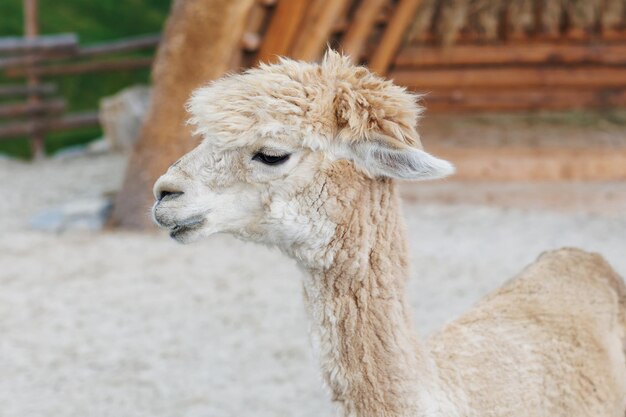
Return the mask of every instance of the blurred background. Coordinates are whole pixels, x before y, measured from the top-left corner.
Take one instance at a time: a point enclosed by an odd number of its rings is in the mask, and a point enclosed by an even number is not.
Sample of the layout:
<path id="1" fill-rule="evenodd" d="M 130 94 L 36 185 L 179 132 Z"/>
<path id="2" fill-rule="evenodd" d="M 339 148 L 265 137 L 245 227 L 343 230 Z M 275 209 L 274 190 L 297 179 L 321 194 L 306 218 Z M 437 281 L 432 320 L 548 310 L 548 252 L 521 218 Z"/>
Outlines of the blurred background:
<path id="1" fill-rule="evenodd" d="M 446 181 L 401 184 L 414 270 L 409 289 L 416 323 L 426 336 L 521 270 L 542 251 L 562 246 L 576 246 L 603 253 L 621 275 L 626 275 L 626 0 L 129 0 L 122 2 L 110 0 L 1 0 L 0 5 L 0 373 L 0 416 L 238 416 L 333 415 L 308 344 L 298 269 L 278 252 L 221 236 L 190 246 L 176 246 L 150 224 L 151 186 L 170 164 L 198 143 L 185 124 L 184 103 L 193 89 L 223 75 L 285 56 L 311 61 L 319 60 L 328 45 L 422 96 L 426 111 L 419 128 L 426 150 L 455 163 L 459 174 Z"/>

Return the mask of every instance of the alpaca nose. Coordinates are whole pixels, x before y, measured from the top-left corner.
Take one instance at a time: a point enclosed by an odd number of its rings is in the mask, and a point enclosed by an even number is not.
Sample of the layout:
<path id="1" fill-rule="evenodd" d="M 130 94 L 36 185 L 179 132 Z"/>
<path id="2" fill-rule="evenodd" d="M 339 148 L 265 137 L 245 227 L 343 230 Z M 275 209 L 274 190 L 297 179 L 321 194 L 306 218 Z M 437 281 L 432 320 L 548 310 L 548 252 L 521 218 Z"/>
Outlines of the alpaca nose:
<path id="1" fill-rule="evenodd" d="M 164 200 L 172 200 L 178 198 L 185 193 L 181 190 L 182 187 L 178 186 L 172 181 L 168 179 L 167 174 L 157 180 L 157 181 L 154 187 L 154 195 L 157 201 L 160 202 Z"/>

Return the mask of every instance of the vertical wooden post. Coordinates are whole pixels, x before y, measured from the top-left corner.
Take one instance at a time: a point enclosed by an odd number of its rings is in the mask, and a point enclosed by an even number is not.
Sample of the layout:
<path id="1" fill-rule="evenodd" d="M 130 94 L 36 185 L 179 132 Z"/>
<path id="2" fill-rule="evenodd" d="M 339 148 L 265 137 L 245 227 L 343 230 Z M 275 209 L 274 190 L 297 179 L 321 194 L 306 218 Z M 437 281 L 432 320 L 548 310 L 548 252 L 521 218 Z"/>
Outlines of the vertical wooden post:
<path id="1" fill-rule="evenodd" d="M 410 23 L 414 20 L 416 12 L 421 0 L 400 0 L 387 26 L 377 47 L 369 61 L 368 65 L 371 70 L 381 75 L 386 74 L 402 42 L 403 38 Z"/>
<path id="2" fill-rule="evenodd" d="M 369 35 L 375 23 L 376 19 L 386 2 L 386 0 L 364 0 L 360 5 L 355 14 L 352 22 L 342 40 L 342 45 L 343 53 L 349 56 L 352 61 L 358 64 Z"/>
<path id="3" fill-rule="evenodd" d="M 294 40 L 301 29 L 302 21 L 305 17 L 306 12 L 312 0 L 280 0 L 277 5 L 258 53 L 256 57 L 256 63 L 262 62 L 269 63 L 275 62 L 279 56 L 289 55 Z"/>
<path id="4" fill-rule="evenodd" d="M 295 59 L 309 61 L 317 60 L 322 55 L 333 30 L 333 26 L 344 13 L 349 5 L 348 0 L 312 0 L 310 8 L 307 10 L 307 14 L 303 20 L 297 37 L 294 42 L 290 56 Z"/>
<path id="5" fill-rule="evenodd" d="M 24 18 L 24 33 L 26 38 L 34 38 L 39 35 L 38 14 L 38 5 L 37 0 L 23 0 Z M 45 153 L 44 133 L 37 127 L 33 132 L 30 139 L 32 154 L 34 159 L 40 159 L 44 157 Z M 28 102 L 32 105 L 36 105 L 40 103 L 40 98 L 35 89 L 39 83 L 39 77 L 35 75 L 33 70 L 34 66 L 34 59 L 29 61 L 27 81 L 28 86 L 32 88 L 28 96 Z M 36 122 L 34 125 L 39 126 Z"/>

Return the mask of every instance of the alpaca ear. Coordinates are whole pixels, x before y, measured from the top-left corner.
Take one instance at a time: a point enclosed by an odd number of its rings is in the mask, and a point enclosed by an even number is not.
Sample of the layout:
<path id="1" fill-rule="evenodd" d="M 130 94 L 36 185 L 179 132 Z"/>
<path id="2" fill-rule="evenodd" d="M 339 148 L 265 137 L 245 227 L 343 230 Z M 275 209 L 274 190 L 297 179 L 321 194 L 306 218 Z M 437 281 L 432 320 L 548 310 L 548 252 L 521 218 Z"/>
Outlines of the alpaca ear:
<path id="1" fill-rule="evenodd" d="M 443 178 L 453 174 L 455 170 L 453 165 L 449 162 L 435 157 L 422 150 L 415 148 L 383 135 L 375 140 L 350 143 L 347 147 L 347 158 L 350 159 L 373 176 L 380 176 L 408 180 L 423 180 Z"/>

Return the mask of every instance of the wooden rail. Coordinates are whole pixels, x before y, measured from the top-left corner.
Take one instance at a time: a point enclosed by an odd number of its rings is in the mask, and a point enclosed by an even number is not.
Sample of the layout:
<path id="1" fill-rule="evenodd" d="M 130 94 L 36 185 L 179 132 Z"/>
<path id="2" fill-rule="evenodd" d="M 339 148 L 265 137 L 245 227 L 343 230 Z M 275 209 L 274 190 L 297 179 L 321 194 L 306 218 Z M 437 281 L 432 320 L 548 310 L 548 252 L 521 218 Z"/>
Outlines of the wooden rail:
<path id="1" fill-rule="evenodd" d="M 0 98 L 16 97 L 23 96 L 27 96 L 31 94 L 44 95 L 49 95 L 57 93 L 57 85 L 50 83 L 43 83 L 35 86 L 21 85 L 0 85 Z"/>
<path id="2" fill-rule="evenodd" d="M 626 87 L 617 89 L 578 90 L 566 89 L 532 89 L 528 90 L 510 89 L 486 91 L 482 90 L 462 91 L 458 90 L 430 92 L 425 95 L 423 101 L 429 111 L 440 112 L 479 112 L 512 111 L 558 110 L 581 109 L 602 109 L 616 107 L 626 107 Z"/>
<path id="3" fill-rule="evenodd" d="M 110 42 L 96 44 L 84 47 L 65 50 L 60 50 L 42 51 L 36 54 L 30 54 L 0 58 L 0 69 L 15 68 L 29 66 L 35 63 L 45 61 L 53 61 L 59 59 L 92 57 L 110 54 L 132 52 L 140 50 L 155 48 L 158 44 L 161 38 L 160 34 L 149 35 L 118 40 Z"/>
<path id="4" fill-rule="evenodd" d="M 53 99 L 55 100 L 32 102 L 4 104 L 0 105 L 0 117 L 10 117 L 39 116 L 44 115 L 59 114 L 65 111 L 66 107 L 66 102 L 62 99 Z"/>
<path id="5" fill-rule="evenodd" d="M 59 64 L 44 66 L 38 66 L 31 68 L 13 68 L 7 69 L 5 73 L 9 77 L 22 77 L 30 73 L 40 76 L 61 75 L 73 75 L 86 73 L 103 72 L 121 70 L 128 70 L 146 68 L 151 67 L 154 57 L 145 57 L 143 58 L 129 58 L 107 61 L 80 62 L 78 63 Z"/>
<path id="6" fill-rule="evenodd" d="M 159 44 L 161 37 L 160 33 L 129 38 L 86 46 L 78 49 L 76 55 L 82 57 L 135 51 L 140 50 L 154 48 Z"/>
<path id="7" fill-rule="evenodd" d="M 0 125 L 0 139 L 4 139 L 23 136 L 29 136 L 37 132 L 45 131 L 46 132 L 59 131 L 79 128 L 99 126 L 98 112 L 85 112 L 81 113 L 69 114 L 61 118 L 35 121 L 20 122 L 16 122 Z"/>
<path id="8" fill-rule="evenodd" d="M 626 68 L 619 67 L 615 68 L 602 66 L 604 67 L 577 67 L 573 68 L 551 67 L 476 68 L 442 69 L 420 69 L 410 70 L 404 69 L 391 72 L 389 76 L 397 83 L 418 90 L 426 91 L 458 89 L 500 89 L 504 88 L 523 89 L 534 87 L 548 88 L 569 87 L 583 89 L 617 87 L 626 87 Z"/>
<path id="9" fill-rule="evenodd" d="M 47 35 L 28 37 L 6 37 L 0 38 L 0 53 L 6 54 L 11 53 L 32 53 L 41 52 L 64 51 L 70 51 L 75 50 L 78 46 L 78 37 L 74 34 L 61 34 L 57 35 Z"/>
<path id="10" fill-rule="evenodd" d="M 434 67 L 472 65 L 505 65 L 548 64 L 595 64 L 618 65 L 626 64 L 626 44 L 569 44 L 547 43 L 525 43 L 527 44 L 475 45 L 461 45 L 444 48 L 432 46 L 422 47 L 408 47 L 401 50 L 395 61 L 395 68 L 414 67 Z"/>

